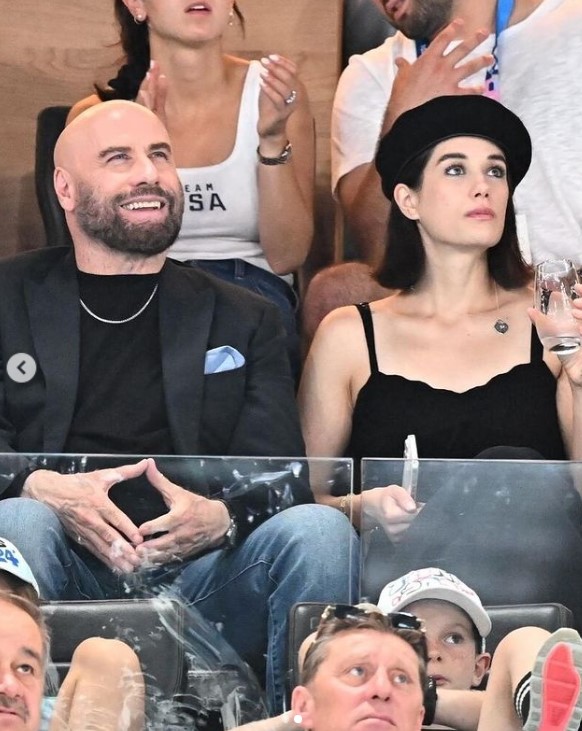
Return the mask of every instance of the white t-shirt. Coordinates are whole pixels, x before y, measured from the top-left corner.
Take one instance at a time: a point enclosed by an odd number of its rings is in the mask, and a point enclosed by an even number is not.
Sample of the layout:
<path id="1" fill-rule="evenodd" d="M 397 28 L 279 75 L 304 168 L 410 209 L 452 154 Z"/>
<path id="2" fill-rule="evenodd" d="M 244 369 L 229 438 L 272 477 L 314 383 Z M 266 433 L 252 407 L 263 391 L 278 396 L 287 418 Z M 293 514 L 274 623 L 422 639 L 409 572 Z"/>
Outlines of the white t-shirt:
<path id="1" fill-rule="evenodd" d="M 178 238 L 169 251 L 170 256 L 181 261 L 192 259 L 224 260 L 238 258 L 272 272 L 260 244 L 258 218 L 259 205 L 257 148 L 259 143 L 257 128 L 259 108 L 259 82 L 261 67 L 260 62 L 252 61 L 249 66 L 245 80 L 238 117 L 235 145 L 229 157 L 217 165 L 193 168 L 179 168 L 178 172 L 184 189 L 185 207 L 181 230 Z"/>
<path id="2" fill-rule="evenodd" d="M 500 37 L 498 53 L 501 102 L 522 118 L 531 135 L 533 144 L 533 160 L 528 174 L 516 190 L 515 201 L 521 246 L 527 258 L 531 249 L 533 261 L 549 258 L 567 257 L 582 265 L 582 0 L 545 0 L 525 20 L 505 30 Z M 373 160 L 385 111 L 396 72 L 395 59 L 401 56 L 412 63 L 416 58 L 416 44 L 398 32 L 381 46 L 362 55 L 353 56 L 340 79 L 335 97 L 332 119 L 332 182 L 334 193 L 340 178 L 355 167 Z M 490 36 L 474 53 L 479 55 L 492 49 L 494 37 Z M 485 71 L 465 83 L 484 82 Z"/>

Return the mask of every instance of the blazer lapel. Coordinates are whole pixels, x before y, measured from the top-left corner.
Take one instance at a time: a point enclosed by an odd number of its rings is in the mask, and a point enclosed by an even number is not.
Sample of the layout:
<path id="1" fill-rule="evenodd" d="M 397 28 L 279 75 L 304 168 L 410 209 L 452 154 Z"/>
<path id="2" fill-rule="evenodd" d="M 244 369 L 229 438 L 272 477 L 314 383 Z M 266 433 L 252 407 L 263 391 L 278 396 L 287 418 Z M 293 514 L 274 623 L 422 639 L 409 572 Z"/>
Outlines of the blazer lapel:
<path id="1" fill-rule="evenodd" d="M 40 368 L 45 379 L 46 395 L 44 442 L 43 446 L 44 452 L 59 452 L 63 450 L 73 416 L 78 386 L 80 335 L 79 293 L 74 258 L 72 252 L 51 269 L 45 278 L 37 280 L 29 279 L 25 287 L 25 295 L 30 318 L 31 329 Z"/>
<path id="2" fill-rule="evenodd" d="M 204 364 L 214 312 L 215 296 L 212 288 L 207 285 L 203 277 L 198 277 L 192 269 L 167 261 L 163 271 L 160 286 L 160 329 L 163 378 L 167 415 L 175 451 L 179 454 L 197 454 L 199 450 L 199 435 L 204 383 Z"/>

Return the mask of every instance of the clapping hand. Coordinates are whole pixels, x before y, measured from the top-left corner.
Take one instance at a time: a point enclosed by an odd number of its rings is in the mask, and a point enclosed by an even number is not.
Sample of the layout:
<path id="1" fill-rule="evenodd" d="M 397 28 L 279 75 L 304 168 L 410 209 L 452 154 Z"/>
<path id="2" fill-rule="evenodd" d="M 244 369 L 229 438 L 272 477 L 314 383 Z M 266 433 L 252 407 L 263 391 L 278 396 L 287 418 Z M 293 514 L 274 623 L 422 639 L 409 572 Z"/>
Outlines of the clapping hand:
<path id="1" fill-rule="evenodd" d="M 166 102 L 168 86 L 167 77 L 161 73 L 159 65 L 154 59 L 150 64 L 150 68 L 143 80 L 138 91 L 136 102 L 144 106 L 154 112 L 166 126 Z"/>
<path id="2" fill-rule="evenodd" d="M 261 75 L 261 90 L 259 100 L 259 110 L 258 133 L 260 138 L 277 137 L 285 136 L 286 124 L 287 120 L 292 113 L 302 92 L 302 88 L 297 76 L 297 67 L 293 62 L 277 54 L 272 54 L 261 59 L 262 68 Z"/>

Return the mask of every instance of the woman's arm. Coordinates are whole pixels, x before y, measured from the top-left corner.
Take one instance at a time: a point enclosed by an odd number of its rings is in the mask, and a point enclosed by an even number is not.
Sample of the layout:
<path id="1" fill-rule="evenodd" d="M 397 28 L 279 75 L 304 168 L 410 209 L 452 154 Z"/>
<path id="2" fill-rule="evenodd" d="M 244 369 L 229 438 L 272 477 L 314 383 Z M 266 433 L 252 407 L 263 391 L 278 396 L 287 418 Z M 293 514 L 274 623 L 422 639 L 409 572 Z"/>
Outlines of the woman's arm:
<path id="1" fill-rule="evenodd" d="M 289 141 L 292 147 L 291 159 L 286 164 L 270 165 L 259 163 L 258 168 L 259 204 L 259 226 L 260 242 L 270 266 L 276 274 L 290 273 L 302 265 L 309 251 L 313 236 L 313 207 L 315 168 L 315 142 L 314 125 L 305 88 L 297 76 L 295 64 L 277 54 L 263 59 L 262 86 L 259 102 L 259 152 L 265 158 L 278 158 Z M 296 99 L 287 105 L 284 99 L 289 99 L 292 91 L 296 91 Z"/>
<path id="2" fill-rule="evenodd" d="M 358 349 L 358 339 L 354 325 L 355 308 L 341 308 L 332 312 L 323 320 L 316 333 L 304 365 L 298 396 L 300 419 L 308 457 L 341 457 L 344 453 L 351 431 L 353 404 L 350 382 L 354 361 L 353 352 Z M 329 465 L 319 465 L 315 462 L 310 465 L 312 487 L 317 501 L 341 509 L 341 498 L 330 496 L 328 487 Z M 344 513 L 348 506 L 343 501 Z"/>
<path id="3" fill-rule="evenodd" d="M 298 396 L 301 423 L 308 457 L 340 457 L 345 451 L 351 433 L 353 409 L 360 381 L 364 381 L 369 373 L 368 356 L 362 323 L 355 307 L 342 307 L 331 312 L 322 322 L 317 332 L 305 363 Z M 351 514 L 354 526 L 380 524 L 392 540 L 398 542 L 419 511 L 415 502 L 401 486 L 391 485 L 366 491 L 364 498 L 360 494 L 338 497 L 329 494 L 329 465 L 310 462 L 310 472 L 313 492 L 318 502 L 337 508 L 347 515 Z M 367 366 L 362 369 L 364 360 Z"/>

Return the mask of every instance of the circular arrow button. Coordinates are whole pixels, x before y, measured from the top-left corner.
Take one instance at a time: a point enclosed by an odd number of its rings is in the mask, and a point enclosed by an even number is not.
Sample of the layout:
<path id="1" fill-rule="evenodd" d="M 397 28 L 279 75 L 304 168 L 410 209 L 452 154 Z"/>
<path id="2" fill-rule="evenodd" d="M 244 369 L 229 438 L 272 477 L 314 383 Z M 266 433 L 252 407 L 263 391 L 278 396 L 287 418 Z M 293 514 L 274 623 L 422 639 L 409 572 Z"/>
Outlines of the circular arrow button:
<path id="1" fill-rule="evenodd" d="M 18 353 L 9 358 L 6 365 L 6 371 L 8 376 L 16 383 L 25 383 L 31 380 L 35 376 L 37 369 L 36 361 L 33 357 L 26 353 Z"/>

